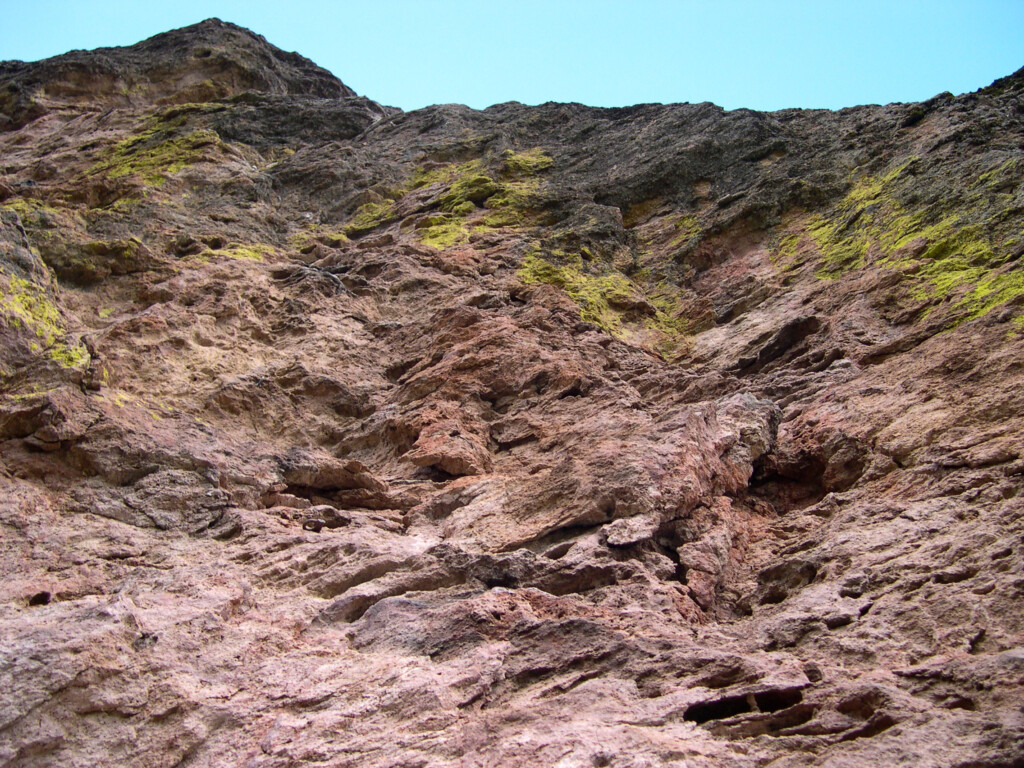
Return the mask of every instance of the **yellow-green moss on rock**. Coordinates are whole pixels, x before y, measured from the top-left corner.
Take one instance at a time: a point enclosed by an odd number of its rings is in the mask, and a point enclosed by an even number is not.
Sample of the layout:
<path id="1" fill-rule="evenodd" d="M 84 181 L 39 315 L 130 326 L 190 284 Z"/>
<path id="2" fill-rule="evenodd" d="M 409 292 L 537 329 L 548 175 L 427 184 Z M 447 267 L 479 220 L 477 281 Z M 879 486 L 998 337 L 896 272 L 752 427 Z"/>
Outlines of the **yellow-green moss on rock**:
<path id="1" fill-rule="evenodd" d="M 157 140 L 167 133 L 159 128 L 151 128 L 138 135 L 120 142 L 109 151 L 108 155 L 93 166 L 92 171 L 114 178 L 138 175 L 147 185 L 162 186 L 169 174 L 174 174 L 202 160 L 211 147 L 219 147 L 221 142 L 217 134 L 209 130 L 199 130 L 183 135 Z"/>
<path id="2" fill-rule="evenodd" d="M 66 368 L 85 366 L 89 360 L 89 353 L 82 344 L 68 339 L 62 316 L 58 308 L 53 304 L 44 288 L 30 281 L 0 274 L 0 321 L 5 327 L 26 330 L 39 341 L 30 343 L 30 347 L 42 352 L 46 357 Z"/>
<path id="3" fill-rule="evenodd" d="M 567 254 L 561 251 L 543 251 L 536 246 L 526 256 L 516 275 L 526 284 L 548 284 L 560 289 L 579 306 L 581 320 L 593 323 L 617 338 L 636 344 L 659 354 L 669 361 L 677 360 L 690 349 L 692 325 L 678 289 L 665 282 L 646 287 L 607 265 L 607 270 L 599 272 L 591 271 L 602 267 L 592 258 L 585 260 L 582 254 Z"/>
<path id="4" fill-rule="evenodd" d="M 553 164 L 553 159 L 539 147 L 519 152 L 508 150 L 502 155 L 501 173 L 506 176 L 514 177 L 533 176 L 550 168 Z"/>
<path id="5" fill-rule="evenodd" d="M 1013 254 L 1020 242 L 1009 236 L 1020 213 L 1012 211 L 1011 195 L 997 192 L 1018 185 L 1023 171 L 1013 158 L 980 176 L 966 193 L 920 206 L 913 204 L 921 160 L 911 157 L 883 175 L 858 178 L 846 196 L 826 215 L 810 216 L 797 229 L 782 236 L 774 252 L 778 263 L 792 263 L 802 241 L 812 243 L 820 258 L 816 274 L 822 279 L 834 279 L 871 264 L 895 270 L 914 283 L 911 295 L 934 306 L 949 298 L 957 314 L 955 324 L 978 317 L 995 307 L 1024 294 L 1024 272 Z"/>
<path id="6" fill-rule="evenodd" d="M 699 235 L 701 231 L 701 227 L 699 219 L 693 215 L 685 215 L 677 219 L 673 226 L 676 232 L 670 245 L 675 246 L 681 245 L 690 239 Z"/>
<path id="7" fill-rule="evenodd" d="M 396 200 L 385 199 L 381 201 L 365 203 L 357 209 L 350 220 L 342 230 L 347 237 L 357 237 L 385 224 L 395 221 L 398 217 L 396 211 Z"/>
<path id="8" fill-rule="evenodd" d="M 12 211 L 17 214 L 24 224 L 29 224 L 33 219 L 37 219 L 41 217 L 52 217 L 60 214 L 61 210 L 36 200 L 18 197 L 6 200 L 0 208 L 0 209 Z"/>
<path id="9" fill-rule="evenodd" d="M 543 283 L 562 289 L 580 308 L 580 316 L 582 320 L 593 323 L 614 334 L 619 331 L 621 324 L 620 314 L 613 309 L 613 304 L 625 304 L 634 293 L 633 285 L 625 276 L 617 272 L 595 275 L 584 271 L 582 259 L 579 255 L 568 257 L 568 263 L 559 265 L 542 257 L 538 251 L 527 254 L 517 274 L 523 282 L 529 284 Z"/>
<path id="10" fill-rule="evenodd" d="M 422 167 L 415 171 L 408 185 L 409 190 L 442 183 L 446 187 L 438 197 L 438 207 L 452 217 L 418 228 L 421 243 L 442 248 L 468 241 L 470 230 L 481 233 L 501 228 L 526 226 L 536 205 L 536 192 L 541 182 L 533 176 L 549 168 L 554 161 L 539 148 L 517 153 L 507 151 L 503 156 L 497 179 L 488 172 L 480 160 L 437 167 Z M 470 228 L 468 220 L 480 207 L 487 211 L 481 220 L 477 217 Z"/>
<path id="11" fill-rule="evenodd" d="M 274 247 L 264 244 L 249 244 L 229 243 L 218 249 L 207 249 L 198 255 L 207 259 L 215 257 L 225 257 L 238 260 L 257 262 L 262 262 L 269 258 L 275 257 L 277 252 Z"/>
<path id="12" fill-rule="evenodd" d="M 468 241 L 470 234 L 463 217 L 455 215 L 437 215 L 428 217 L 422 221 L 418 227 L 418 237 L 421 243 L 441 250 Z"/>
<path id="13" fill-rule="evenodd" d="M 476 207 L 481 205 L 489 198 L 501 191 L 502 187 L 489 176 L 478 172 L 469 172 L 456 178 L 439 200 L 441 209 L 450 212 L 454 212 L 458 209 L 464 213 L 472 211 Z"/>

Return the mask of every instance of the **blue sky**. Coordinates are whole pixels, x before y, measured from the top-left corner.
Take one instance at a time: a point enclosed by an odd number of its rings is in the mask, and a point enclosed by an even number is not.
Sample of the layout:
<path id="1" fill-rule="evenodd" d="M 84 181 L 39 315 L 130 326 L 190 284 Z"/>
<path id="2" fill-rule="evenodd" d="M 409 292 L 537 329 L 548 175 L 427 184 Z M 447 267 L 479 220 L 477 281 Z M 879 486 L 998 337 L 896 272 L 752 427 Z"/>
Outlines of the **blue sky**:
<path id="1" fill-rule="evenodd" d="M 597 106 L 620 106 L 644 102 L 712 101 L 726 108 L 843 107 L 857 104 L 923 100 L 942 91 L 970 92 L 1024 66 L 1024 0 L 699 0 L 640 0 L 609 2 L 602 0 L 371 0 L 323 2 L 308 0 L 187 0 L 165 1 L 0 0 L 0 59 L 36 60 L 77 48 L 131 44 L 159 32 L 215 16 L 250 28 L 285 50 L 295 50 L 327 68 L 362 95 L 408 110 L 436 103 L 460 102 L 478 108 L 509 100 L 533 104 L 549 101 L 575 101 Z"/>

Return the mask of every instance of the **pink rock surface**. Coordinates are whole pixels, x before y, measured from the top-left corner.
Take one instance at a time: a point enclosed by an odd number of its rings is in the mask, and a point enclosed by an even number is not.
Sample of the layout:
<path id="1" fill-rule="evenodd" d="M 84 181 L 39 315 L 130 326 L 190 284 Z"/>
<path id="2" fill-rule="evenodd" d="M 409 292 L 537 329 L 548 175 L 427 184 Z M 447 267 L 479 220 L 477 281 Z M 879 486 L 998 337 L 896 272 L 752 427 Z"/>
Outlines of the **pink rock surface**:
<path id="1" fill-rule="evenodd" d="M 707 105 L 594 110 L 573 105 L 503 105 L 481 113 L 451 105 L 403 114 L 357 97 L 322 69 L 231 25 L 210 22 L 132 47 L 0 70 L 11 94 L 0 130 L 0 572 L 0 763 L 12 766 L 580 766 L 717 768 L 721 766 L 1017 766 L 1024 751 L 1023 302 L 1010 290 L 981 314 L 970 312 L 971 282 L 946 295 L 915 281 L 940 261 L 933 231 L 887 255 L 871 222 L 895 204 L 878 194 L 850 222 L 850 177 L 875 179 L 910 166 L 916 179 L 892 195 L 924 221 L 941 199 L 973 215 L 1001 204 L 1000 225 L 1020 232 L 1021 75 L 973 95 L 831 113 L 728 114 Z M 867 235 L 864 259 L 827 275 L 835 255 L 813 216 Z M 520 210 L 488 196 L 457 215 L 446 202 L 473 173 L 528 201 Z M 185 157 L 152 169 L 169 141 L 211 130 Z M 979 278 L 1003 289 L 1021 276 L 1012 252 Z M 429 239 L 438 221 L 456 232 L 454 245 Z M 111 157 L 135 158 L 128 174 L 112 171 Z M 524 157 L 552 161 L 523 172 Z"/>

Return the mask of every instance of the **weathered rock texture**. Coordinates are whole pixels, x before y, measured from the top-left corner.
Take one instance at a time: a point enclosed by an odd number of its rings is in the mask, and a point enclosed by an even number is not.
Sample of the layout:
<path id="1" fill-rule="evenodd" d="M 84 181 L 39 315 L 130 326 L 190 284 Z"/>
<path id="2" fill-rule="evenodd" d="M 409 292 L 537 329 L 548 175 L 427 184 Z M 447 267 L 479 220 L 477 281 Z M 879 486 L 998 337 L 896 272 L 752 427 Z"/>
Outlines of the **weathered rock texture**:
<path id="1" fill-rule="evenodd" d="M 330 74 L 244 30 L 213 20 L 129 47 L 0 66 L 0 633 L 0 763 L 12 766 L 689 766 L 1024 766 L 1024 269 L 1024 73 L 967 96 L 941 95 L 921 104 L 764 114 L 702 105 L 434 107 L 406 114 L 358 97 Z"/>

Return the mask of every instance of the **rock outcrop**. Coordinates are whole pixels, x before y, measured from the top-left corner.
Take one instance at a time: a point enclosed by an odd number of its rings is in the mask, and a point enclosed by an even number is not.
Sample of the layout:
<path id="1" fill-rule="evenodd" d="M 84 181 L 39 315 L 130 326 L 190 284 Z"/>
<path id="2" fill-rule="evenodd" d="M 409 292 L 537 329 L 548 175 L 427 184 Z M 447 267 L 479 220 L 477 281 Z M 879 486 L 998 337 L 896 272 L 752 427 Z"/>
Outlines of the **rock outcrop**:
<path id="1" fill-rule="evenodd" d="M 705 105 L 432 107 L 407 114 L 358 96 L 319 66 L 232 25 L 213 20 L 127 47 L 0 65 L 0 682 L 0 759 L 5 765 L 486 766 L 1019 766 L 1024 749 L 1024 273 L 1024 73 L 968 95 L 942 94 L 924 103 L 764 114 Z"/>

